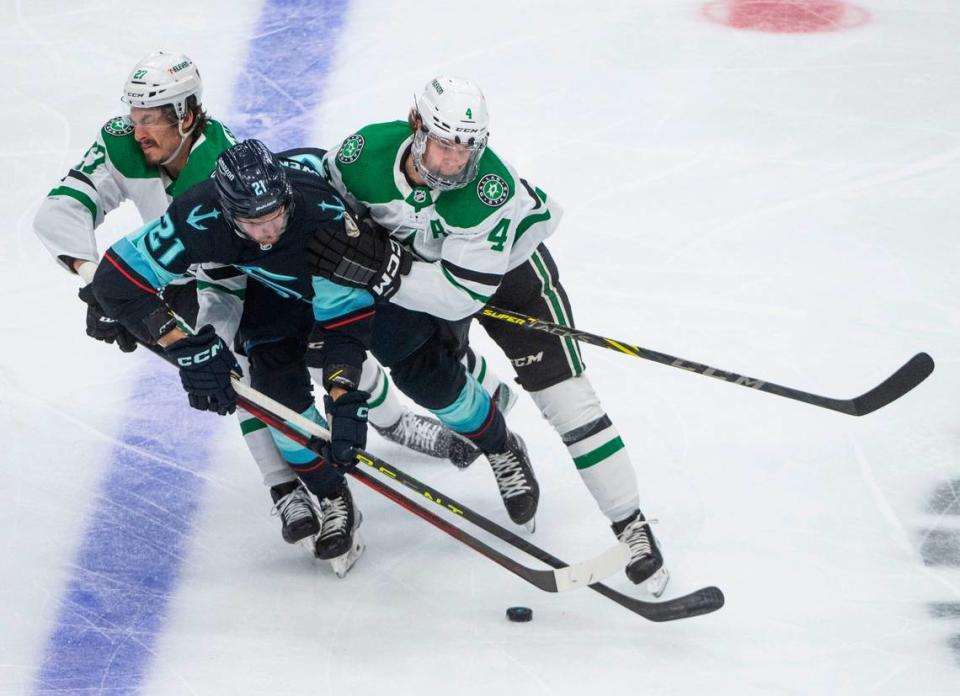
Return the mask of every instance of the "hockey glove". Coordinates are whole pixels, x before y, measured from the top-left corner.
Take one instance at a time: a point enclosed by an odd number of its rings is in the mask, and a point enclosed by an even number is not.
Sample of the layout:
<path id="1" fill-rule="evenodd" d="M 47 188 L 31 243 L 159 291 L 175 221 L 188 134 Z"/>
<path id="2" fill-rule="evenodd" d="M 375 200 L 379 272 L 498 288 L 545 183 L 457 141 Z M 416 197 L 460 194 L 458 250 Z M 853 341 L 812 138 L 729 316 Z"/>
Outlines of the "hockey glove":
<path id="1" fill-rule="evenodd" d="M 116 343 L 120 350 L 126 353 L 134 351 L 137 347 L 137 339 L 121 323 L 106 316 L 102 308 L 93 294 L 92 284 L 88 284 L 79 290 L 79 296 L 87 305 L 86 328 L 87 335 L 95 339 L 111 344 Z"/>
<path id="2" fill-rule="evenodd" d="M 413 259 L 411 253 L 381 230 L 359 229 L 352 221 L 343 228 L 331 232 L 329 227 L 317 229 L 307 243 L 307 259 L 313 274 L 318 275 L 341 285 L 365 289 L 386 301 L 399 289 L 402 276 L 410 271 Z"/>
<path id="3" fill-rule="evenodd" d="M 179 340 L 166 347 L 165 352 L 178 366 L 183 387 L 188 394 L 190 406 L 199 410 L 213 411 L 221 415 L 235 412 L 237 395 L 231 384 L 231 372 L 241 376 L 242 371 L 234 355 L 210 325 L 204 325 L 197 334 Z"/>
<path id="4" fill-rule="evenodd" d="M 324 405 L 331 431 L 330 450 L 330 458 L 335 465 L 347 472 L 357 465 L 356 452 L 366 448 L 368 404 L 369 393 L 358 390 L 346 392 L 335 400 L 327 394 L 324 398 Z"/>

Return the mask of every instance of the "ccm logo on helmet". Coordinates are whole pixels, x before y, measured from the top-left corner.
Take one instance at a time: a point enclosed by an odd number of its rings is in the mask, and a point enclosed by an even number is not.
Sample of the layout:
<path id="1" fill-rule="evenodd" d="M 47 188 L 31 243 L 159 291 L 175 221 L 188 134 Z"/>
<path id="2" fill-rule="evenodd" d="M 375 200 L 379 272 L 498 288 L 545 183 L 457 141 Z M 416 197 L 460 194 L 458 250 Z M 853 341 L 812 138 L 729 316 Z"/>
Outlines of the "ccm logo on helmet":
<path id="1" fill-rule="evenodd" d="M 220 344 L 216 344 L 211 348 L 200 352 L 192 356 L 184 356 L 177 359 L 177 364 L 182 367 L 189 367 L 193 365 L 198 365 L 206 362 L 217 355 L 220 351 Z"/>

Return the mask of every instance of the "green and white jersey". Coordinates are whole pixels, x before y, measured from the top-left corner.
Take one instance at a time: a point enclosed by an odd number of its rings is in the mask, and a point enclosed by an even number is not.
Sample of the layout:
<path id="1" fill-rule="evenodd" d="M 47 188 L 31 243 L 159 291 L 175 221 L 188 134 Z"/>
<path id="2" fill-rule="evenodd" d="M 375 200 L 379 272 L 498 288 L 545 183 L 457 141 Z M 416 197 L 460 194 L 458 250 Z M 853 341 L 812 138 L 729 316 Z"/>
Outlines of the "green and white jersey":
<path id="1" fill-rule="evenodd" d="M 476 178 L 464 188 L 442 192 L 410 184 L 401 166 L 413 137 L 405 120 L 366 126 L 326 154 L 324 168 L 333 185 L 357 211 L 365 212 L 417 255 L 418 260 L 390 301 L 410 309 L 425 312 L 447 319 L 460 319 L 476 313 L 496 291 L 504 274 L 526 262 L 539 244 L 555 230 L 563 210 L 542 191 L 521 180 L 514 169 L 488 148 L 481 157 Z"/>
<path id="2" fill-rule="evenodd" d="M 71 271 L 60 256 L 96 262 L 100 260 L 94 231 L 102 224 L 106 215 L 126 200 L 134 202 L 144 222 L 162 216 L 172 199 L 195 184 L 212 176 L 218 155 L 235 143 L 235 138 L 225 126 L 214 120 L 209 121 L 204 132 L 193 145 L 186 165 L 176 180 L 171 180 L 162 168 L 147 163 L 134 137 L 133 128 L 125 117 L 115 117 L 104 125 L 94 143 L 86 152 L 81 162 L 74 166 L 48 194 L 35 217 L 34 228 L 41 241 L 60 264 Z"/>

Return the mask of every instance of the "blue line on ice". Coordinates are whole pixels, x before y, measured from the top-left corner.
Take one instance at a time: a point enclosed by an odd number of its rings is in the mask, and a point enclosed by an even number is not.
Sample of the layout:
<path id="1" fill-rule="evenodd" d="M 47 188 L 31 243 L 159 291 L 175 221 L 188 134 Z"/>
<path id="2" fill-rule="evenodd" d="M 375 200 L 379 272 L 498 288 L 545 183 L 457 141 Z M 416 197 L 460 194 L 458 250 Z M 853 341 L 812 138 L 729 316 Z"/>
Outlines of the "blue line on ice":
<path id="1" fill-rule="evenodd" d="M 75 693 L 127 694 L 141 691 L 151 668 L 157 638 L 164 627 L 169 601 L 175 592 L 183 559 L 187 555 L 196 512 L 205 494 L 204 470 L 208 459 L 207 440 L 213 417 L 190 412 L 175 372 L 158 364 L 138 379 L 132 391 L 130 413 L 98 491 L 34 686 L 36 694 Z M 234 93 L 236 121 L 231 124 L 238 137 L 258 136 L 274 149 L 305 145 L 346 10 L 348 0 L 266 0 Z M 256 480 L 252 461 L 248 470 L 237 474 Z"/>

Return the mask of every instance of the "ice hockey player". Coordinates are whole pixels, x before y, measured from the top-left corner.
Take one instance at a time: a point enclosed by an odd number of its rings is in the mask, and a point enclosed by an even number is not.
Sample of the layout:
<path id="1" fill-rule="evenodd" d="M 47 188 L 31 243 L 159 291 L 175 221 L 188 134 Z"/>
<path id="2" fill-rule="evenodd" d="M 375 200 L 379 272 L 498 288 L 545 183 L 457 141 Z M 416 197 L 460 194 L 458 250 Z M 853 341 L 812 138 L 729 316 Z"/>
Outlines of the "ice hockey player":
<path id="1" fill-rule="evenodd" d="M 315 272 L 338 282 L 348 282 L 390 299 L 392 304 L 455 321 L 475 316 L 486 303 L 573 327 L 571 308 L 556 265 L 543 241 L 555 231 L 562 212 L 556 201 L 525 180 L 487 146 L 489 119 L 485 97 L 477 86 L 462 78 L 438 77 L 427 84 L 405 120 L 365 126 L 326 154 L 325 173 L 359 216 L 368 218 L 390 236 L 390 244 L 379 243 L 376 236 L 317 238 L 311 251 Z M 602 407 L 586 375 L 578 347 L 572 339 L 523 330 L 479 314 L 478 320 L 511 361 L 522 385 L 563 440 L 580 475 L 618 537 L 631 548 L 627 577 L 659 596 L 669 580 L 660 549 L 640 508 L 636 475 L 619 433 Z M 353 279 L 343 277 L 352 260 L 370 269 L 369 280 L 354 270 Z"/>
<path id="2" fill-rule="evenodd" d="M 126 79 L 122 100 L 129 106 L 129 115 L 112 118 L 103 127 L 92 146 L 44 200 L 34 220 L 37 235 L 63 268 L 79 275 L 86 284 L 92 279 L 99 257 L 95 233 L 109 213 L 126 200 L 132 200 L 144 221 L 161 216 L 170 202 L 193 185 L 210 177 L 218 156 L 235 142 L 227 127 L 207 115 L 202 104 L 202 81 L 196 65 L 186 55 L 159 51 L 140 60 Z M 459 466 L 466 466 L 478 454 L 435 420 L 405 410 L 391 390 L 384 372 L 372 360 L 365 364 L 362 385 L 373 393 L 371 421 L 384 436 L 432 456 L 449 457 Z M 279 453 L 262 422 L 238 410 L 244 438 L 268 486 L 284 539 L 291 543 L 315 534 L 320 529 L 312 500 Z M 187 324 L 196 325 L 199 304 L 200 325 L 211 323 L 231 342 L 243 310 L 246 277 L 230 267 L 214 265 L 194 270 L 201 279 L 199 284 L 190 276 L 172 282 L 164 291 L 164 299 Z M 87 335 L 118 346 L 127 353 L 138 345 L 123 325 L 106 317 L 87 286 L 79 294 L 85 302 Z"/>

